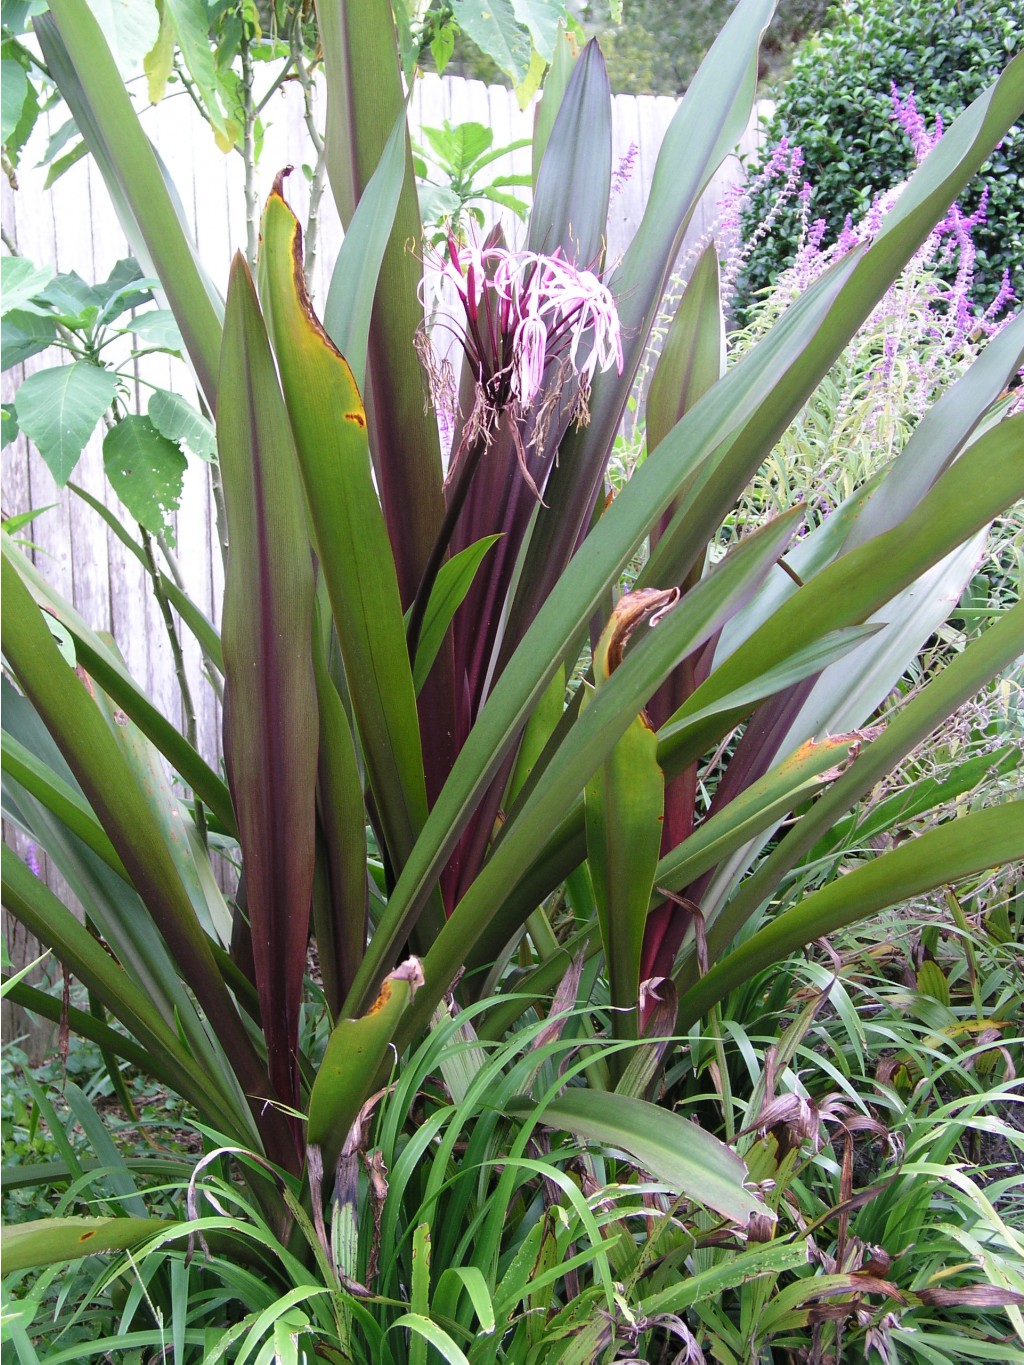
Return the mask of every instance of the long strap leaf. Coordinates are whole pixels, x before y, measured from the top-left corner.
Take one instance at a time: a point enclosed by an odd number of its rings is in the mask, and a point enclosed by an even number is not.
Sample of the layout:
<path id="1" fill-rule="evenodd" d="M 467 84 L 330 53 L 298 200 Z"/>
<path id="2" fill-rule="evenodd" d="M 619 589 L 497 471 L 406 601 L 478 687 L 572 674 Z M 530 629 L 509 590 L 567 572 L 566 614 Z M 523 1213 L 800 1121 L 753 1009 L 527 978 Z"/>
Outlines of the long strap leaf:
<path id="1" fill-rule="evenodd" d="M 215 963 L 209 941 L 200 926 L 167 847 L 146 815 L 145 800 L 106 722 L 74 670 L 67 665 L 8 554 L 2 557 L 4 653 L 17 679 L 57 743 L 137 889 L 232 1061 L 242 1086 L 257 1105 L 267 1096 L 268 1078 Z M 272 1145 L 281 1123 L 275 1114 L 266 1120 L 266 1130 Z"/>
<path id="2" fill-rule="evenodd" d="M 736 986 L 808 944 L 883 909 L 989 868 L 1024 860 L 1024 801 L 1016 801 L 966 815 L 926 832 L 829 884 L 781 915 L 722 960 L 682 996 L 679 1003 L 678 1027 L 684 1032 Z"/>
<path id="3" fill-rule="evenodd" d="M 155 153 L 143 129 L 100 28 L 88 5 L 79 0 L 55 0 L 47 14 L 36 17 L 34 24 L 47 64 L 100 168 L 129 236 L 141 239 L 142 254 L 147 256 L 166 294 L 201 387 L 211 408 L 216 409 L 218 360 L 220 344 L 220 302 L 199 269 L 187 232 L 180 220 Z"/>
<path id="4" fill-rule="evenodd" d="M 285 408 L 255 290 L 245 262 L 239 254 L 231 271 L 220 372 L 221 396 L 217 427 L 230 540 L 221 641 L 225 666 L 225 754 L 241 844 L 257 986 L 272 1079 L 280 1099 L 293 1106 L 300 1100 L 297 1056 L 300 1009 L 313 881 L 318 713 L 312 658 L 314 578 L 307 536 L 303 491 Z"/>

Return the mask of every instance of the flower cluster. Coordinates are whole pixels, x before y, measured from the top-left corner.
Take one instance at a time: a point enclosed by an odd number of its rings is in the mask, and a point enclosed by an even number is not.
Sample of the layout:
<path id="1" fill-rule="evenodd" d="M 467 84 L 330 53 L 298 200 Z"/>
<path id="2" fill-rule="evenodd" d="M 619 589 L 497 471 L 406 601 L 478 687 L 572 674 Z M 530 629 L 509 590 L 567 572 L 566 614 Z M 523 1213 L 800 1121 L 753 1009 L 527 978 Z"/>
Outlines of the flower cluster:
<path id="1" fill-rule="evenodd" d="M 489 425 L 500 413 L 508 411 L 518 421 L 528 416 L 533 405 L 549 405 L 570 375 L 577 378 L 576 416 L 585 416 L 586 400 L 594 373 L 615 368 L 621 374 L 623 358 L 619 318 L 612 294 L 592 271 L 573 266 L 558 252 L 550 256 L 530 251 L 514 252 L 495 245 L 461 245 L 451 238 L 447 257 L 439 263 L 440 278 L 452 284 L 461 302 L 464 319 L 442 319 L 457 337 L 471 365 L 477 386 L 478 424 Z M 437 386 L 435 382 L 435 400 L 442 409 Z"/>

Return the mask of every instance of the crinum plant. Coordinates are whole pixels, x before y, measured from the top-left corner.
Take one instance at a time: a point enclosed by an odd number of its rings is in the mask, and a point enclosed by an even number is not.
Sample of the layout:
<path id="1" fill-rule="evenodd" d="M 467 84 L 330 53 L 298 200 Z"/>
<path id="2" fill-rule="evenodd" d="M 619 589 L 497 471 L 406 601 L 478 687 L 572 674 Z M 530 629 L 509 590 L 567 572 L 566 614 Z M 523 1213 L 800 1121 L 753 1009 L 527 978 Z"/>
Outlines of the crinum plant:
<path id="1" fill-rule="evenodd" d="M 448 249 L 461 370 L 445 377 L 422 334 L 420 226 L 391 8 L 384 0 L 318 7 L 328 97 L 327 166 L 347 234 L 321 320 L 305 292 L 300 229 L 280 178 L 264 210 L 258 272 L 236 258 L 225 304 L 204 283 L 154 155 L 85 0 L 55 0 L 35 25 L 44 58 L 105 177 L 144 271 L 160 280 L 216 426 L 230 542 L 221 636 L 205 652 L 224 675 L 226 780 L 151 706 L 107 642 L 80 620 L 18 547 L 4 543 L 5 812 L 59 863 L 87 913 L 86 927 L 6 848 L 3 902 L 89 988 L 95 1011 L 69 1010 L 69 1024 L 184 1095 L 219 1133 L 284 1171 L 284 1185 L 245 1169 L 283 1236 L 304 1205 L 317 1217 L 367 1101 L 452 1004 L 503 997 L 473 1017 L 478 1040 L 503 1037 L 530 1010 L 565 1014 L 579 993 L 590 1006 L 566 1077 L 526 1067 L 499 1090 L 503 1113 L 624 1150 L 668 1187 L 740 1226 L 765 1207 L 734 1153 L 651 1095 L 673 1031 L 689 1031 L 735 986 L 800 946 L 915 892 L 1024 855 L 1024 819 L 1016 803 L 949 820 L 771 916 L 772 897 L 817 839 L 942 718 L 1022 650 L 1024 607 L 1008 611 L 878 732 L 862 728 L 956 598 L 978 555 L 986 524 L 1024 491 L 1020 416 L 1006 416 L 1000 397 L 1024 352 L 1024 321 L 1009 325 L 922 421 L 894 465 L 800 541 L 801 508 L 791 508 L 710 565 L 706 548 L 766 454 L 958 192 L 1024 108 L 1024 58 L 1017 58 L 924 159 L 870 242 L 837 261 L 725 375 L 717 262 L 705 254 L 674 318 L 647 399 L 648 458 L 609 502 L 604 470 L 688 219 L 747 121 L 770 0 L 741 0 L 666 134 L 643 222 L 621 262 L 601 261 L 612 173 L 610 93 L 598 45 L 557 57 L 536 116 L 533 211 L 521 250 L 496 239 Z M 21 1265 L 83 1253 L 95 1229 L 73 1221 L 18 1239 Z M 299 1045 L 310 937 L 332 1028 L 325 1050 Z M 211 871 L 216 848 L 238 857 L 242 879 L 227 900 Z M 446 403 L 453 435 L 446 472 L 434 405 Z M 21 982 L 12 997 L 52 1015 L 60 1006 Z M 56 618 L 74 643 L 75 668 L 62 659 L 47 623 Z M 631 592 L 618 596 L 620 574 L 642 550 L 646 559 Z M 103 1246 L 129 1245 L 141 1230 L 103 1225 Z M 714 783 L 712 811 L 698 822 L 696 789 Z"/>

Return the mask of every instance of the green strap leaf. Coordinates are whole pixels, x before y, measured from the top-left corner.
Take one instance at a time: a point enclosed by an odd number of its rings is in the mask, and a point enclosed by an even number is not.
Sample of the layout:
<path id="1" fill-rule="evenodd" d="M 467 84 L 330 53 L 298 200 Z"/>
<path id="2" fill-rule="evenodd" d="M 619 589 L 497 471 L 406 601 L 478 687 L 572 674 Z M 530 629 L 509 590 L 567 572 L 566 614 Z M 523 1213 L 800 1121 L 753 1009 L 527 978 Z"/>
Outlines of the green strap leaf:
<path id="1" fill-rule="evenodd" d="M 176 1090 L 211 1118 L 218 1113 L 224 1122 L 236 1122 L 241 1133 L 251 1136 L 252 1128 L 240 1117 L 226 1091 L 215 1078 L 206 1074 L 175 1032 L 163 1019 L 154 1003 L 93 936 L 27 867 L 7 845 L 2 845 L 3 905 L 39 940 L 51 947 L 60 961 L 89 989 L 141 1044 L 154 1063 L 144 1062 L 144 1069 L 170 1080 Z M 15 999 L 25 988 L 18 986 L 11 993 Z M 59 1010 L 59 999 L 52 1004 Z"/>
<path id="2" fill-rule="evenodd" d="M 647 913 L 659 857 L 665 806 L 664 776 L 657 762 L 658 739 L 644 711 L 638 713 L 584 788 L 587 855 L 604 946 L 612 1009 L 612 1031 L 616 1038 L 637 1037 L 641 958 Z M 621 656 L 625 640 L 648 614 L 675 604 L 677 592 L 626 593 L 617 604 L 594 650 L 595 697 L 607 685 Z"/>
<path id="3" fill-rule="evenodd" d="M 745 1187 L 747 1172 L 745 1163 L 733 1150 L 683 1116 L 656 1104 L 613 1092 L 600 1092 L 579 1088 L 571 1088 L 540 1106 L 540 1117 L 550 1127 L 560 1128 L 584 1138 L 626 1151 L 674 1192 L 697 1201 L 744 1227 L 752 1215 L 770 1213 L 763 1201 Z M 524 1097 L 513 1100 L 507 1107 L 515 1115 L 536 1113 L 538 1106 L 532 1098 Z"/>
<path id="4" fill-rule="evenodd" d="M 18 740 L 5 729 L 0 759 L 4 771 L 40 801 L 115 872 L 127 881 L 127 874 L 115 850 L 84 799 Z"/>
<path id="5" fill-rule="evenodd" d="M 381 264 L 367 354 L 366 409 L 374 467 L 394 551 L 403 606 L 412 601 L 444 515 L 440 446 L 435 416 L 424 410 L 422 373 L 411 342 L 424 320 L 418 292 L 423 273 L 420 259 L 409 243 L 418 244 L 422 235 L 410 147 L 405 133 L 404 177 L 391 235 Z M 362 0 L 357 4 L 318 3 L 317 14 L 328 92 L 326 142 L 328 175 L 343 225 L 348 229 L 405 106 L 390 0 Z"/>
<path id="6" fill-rule="evenodd" d="M 386 977 L 378 997 L 363 1017 L 342 1019 L 332 1032 L 310 1096 L 307 1132 L 308 1142 L 322 1147 L 324 1171 L 333 1171 L 343 1144 L 385 1061 L 397 1028 L 413 997 L 422 984 L 422 972 L 418 960 L 410 958 Z"/>
<path id="7" fill-rule="evenodd" d="M 225 669 L 225 758 L 241 844 L 256 977 L 272 1081 L 281 1100 L 295 1106 L 299 1100 L 298 1034 L 313 877 L 315 837 L 315 792 L 319 722 L 312 659 L 314 580 L 308 545 L 303 491 L 286 411 L 253 282 L 242 256 L 236 255 L 229 284 L 220 375 L 221 397 L 217 427 L 230 545 L 226 574 L 222 634 Z"/>
<path id="8" fill-rule="evenodd" d="M 332 276 L 324 311 L 324 325 L 332 341 L 348 361 L 358 387 L 365 385 L 367 347 L 374 300 L 383 258 L 389 242 L 405 179 L 407 135 L 407 103 L 402 109 L 375 170 L 361 197 L 346 231 Z"/>
<path id="9" fill-rule="evenodd" d="M 567 258 L 584 268 L 593 267 L 600 257 L 607 220 L 611 178 L 612 139 L 611 116 L 611 90 L 604 61 L 596 41 L 590 41 L 573 69 L 549 136 L 536 181 L 534 202 L 530 218 L 529 249 L 553 255 L 559 249 Z M 584 177 L 578 172 L 584 164 L 588 170 Z"/>
<path id="10" fill-rule="evenodd" d="M 264 212 L 259 281 L 316 538 L 319 558 L 333 612 L 367 772 L 389 852 L 396 867 L 403 866 L 426 816 L 426 795 L 414 687 L 406 643 L 395 562 L 372 475 L 365 410 L 351 370 L 312 312 L 302 277 L 299 227 L 278 189 L 274 190 Z"/>
<path id="11" fill-rule="evenodd" d="M 122 662 L 59 594 L 54 591 L 30 561 L 16 550 L 6 534 L 0 540 L 4 558 L 12 564 L 38 606 L 67 630 L 74 642 L 77 660 L 103 690 L 138 726 L 168 760 L 175 770 L 212 811 L 223 829 L 230 834 L 235 833 L 235 821 L 226 785 L 153 704 L 124 667 Z"/>
<path id="12" fill-rule="evenodd" d="M 12 671 L 63 754 L 148 909 L 231 1059 L 243 1089 L 254 1097 L 266 1094 L 267 1076 L 214 960 L 210 942 L 200 925 L 172 857 L 155 823 L 146 817 L 146 800 L 106 721 L 76 672 L 64 662 L 40 612 L 7 552 L 2 557 L 3 612 L 3 649 Z M 280 1122 L 277 1114 L 268 1110 L 266 1131 L 272 1141 Z"/>
<path id="13" fill-rule="evenodd" d="M 68 104 L 104 178 L 121 221 L 146 275 L 157 275 L 173 311 L 201 387 L 211 408 L 215 408 L 220 341 L 220 299 L 200 269 L 162 168 L 143 129 L 99 27 L 87 4 L 74 0 L 55 0 L 46 14 L 35 17 L 34 25 L 49 71 Z"/>
<path id="14" fill-rule="evenodd" d="M 320 720 L 317 803 L 327 877 L 326 912 L 314 901 L 314 918 L 325 993 L 332 1015 L 336 1017 L 364 953 L 367 933 L 368 897 L 366 819 L 358 758 L 347 712 L 329 673 L 323 641 L 325 630 L 319 618 L 314 631 L 313 660 Z"/>
<path id="15" fill-rule="evenodd" d="M 965 815 L 924 833 L 839 878 L 779 916 L 717 964 L 679 999 L 679 1029 L 685 1031 L 733 988 L 810 943 L 892 905 L 989 868 L 1024 861 L 1024 801 L 1016 801 Z"/>
<path id="16" fill-rule="evenodd" d="M 415 688 L 418 696 L 430 672 L 455 613 L 465 598 L 488 551 L 500 538 L 499 534 L 484 537 L 451 556 L 440 568 L 428 601 L 417 647 L 413 673 Z"/>
<path id="17" fill-rule="evenodd" d="M 110 1218 L 70 1217 L 42 1219 L 0 1229 L 0 1247 L 6 1272 L 11 1272 L 58 1265 L 101 1252 L 120 1251 L 131 1248 L 151 1236 L 176 1228 L 178 1224 L 165 1220 L 136 1217 Z"/>

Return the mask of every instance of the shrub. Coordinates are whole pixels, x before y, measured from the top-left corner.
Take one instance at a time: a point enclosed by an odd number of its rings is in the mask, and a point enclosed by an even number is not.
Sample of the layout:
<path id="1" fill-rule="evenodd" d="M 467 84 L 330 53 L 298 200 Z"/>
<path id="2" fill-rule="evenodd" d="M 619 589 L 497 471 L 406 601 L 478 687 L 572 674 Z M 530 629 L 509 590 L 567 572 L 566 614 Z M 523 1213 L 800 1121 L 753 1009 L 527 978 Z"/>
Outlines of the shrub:
<path id="1" fill-rule="evenodd" d="M 815 186 L 811 215 L 825 217 L 831 233 L 840 229 L 847 214 L 857 217 L 870 205 L 872 196 L 899 183 L 913 165 L 913 147 L 891 115 L 893 86 L 902 98 L 913 92 L 921 116 L 930 125 L 937 117 L 947 123 L 976 96 L 1024 43 L 1024 0 L 1007 0 L 983 6 L 961 5 L 952 0 L 855 0 L 833 15 L 833 25 L 802 45 L 767 129 L 767 149 L 750 173 L 758 177 L 783 137 L 802 148 L 806 178 Z M 979 301 L 986 307 L 998 292 L 1004 271 L 1018 269 L 1024 256 L 1024 133 L 1018 123 L 1008 134 L 961 200 L 967 215 L 977 210 L 988 185 L 987 221 L 978 226 L 976 267 Z M 800 229 L 796 204 L 780 212 L 775 232 L 757 244 L 740 284 L 740 311 L 793 259 Z M 776 189 L 770 182 L 756 190 L 744 212 L 743 225 L 748 234 L 768 214 Z"/>

